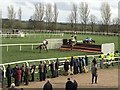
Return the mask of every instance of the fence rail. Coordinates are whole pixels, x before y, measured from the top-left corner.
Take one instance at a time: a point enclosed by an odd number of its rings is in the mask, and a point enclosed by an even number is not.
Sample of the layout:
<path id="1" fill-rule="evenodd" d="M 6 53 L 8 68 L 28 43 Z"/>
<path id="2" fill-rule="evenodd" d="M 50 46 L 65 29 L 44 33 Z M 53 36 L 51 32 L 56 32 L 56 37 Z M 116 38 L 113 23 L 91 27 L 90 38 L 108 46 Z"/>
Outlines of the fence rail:
<path id="1" fill-rule="evenodd" d="M 47 60 L 50 64 L 50 62 L 56 60 L 56 58 L 50 58 L 48 59 L 44 59 L 30 60 L 26 60 L 22 61 L 12 62 L 8 63 L 0 64 L 0 67 L 3 67 L 4 75 L 4 77 L 6 77 L 5 73 L 6 75 L 5 71 L 6 73 L 6 67 L 5 66 L 9 64 L 10 65 L 17 64 L 26 63 L 28 67 L 30 65 L 28 64 L 33 62 L 36 63 L 34 62 L 45 61 L 46 62 Z M 59 59 L 59 61 L 69 59 L 72 57 L 62 57 L 57 59 Z M 86 55 L 89 57 L 95 57 L 101 55 L 99 54 L 95 55 Z M 84 55 L 80 56 L 74 56 L 75 58 L 78 57 L 84 57 Z"/>
<path id="2" fill-rule="evenodd" d="M 9 50 L 9 46 L 19 46 L 19 50 L 21 51 L 22 50 L 22 46 L 31 46 L 31 50 L 33 50 L 33 46 L 43 44 L 41 43 L 28 43 L 24 44 L 0 44 L 0 47 L 7 47 L 7 53 Z"/>
<path id="3" fill-rule="evenodd" d="M 24 34 L 0 34 L 0 36 L 5 38 L 6 37 L 10 38 L 13 37 L 24 37 L 29 36 L 27 37 L 35 36 L 33 37 L 38 36 L 48 36 L 46 37 L 51 36 L 57 36 L 61 37 L 64 36 L 64 33 L 46 33 L 34 34 L 24 33 L 26 34 L 22 33 Z"/>
<path id="4" fill-rule="evenodd" d="M 9 64 L 9 65 L 18 64 L 26 63 L 28 67 L 29 65 L 29 63 L 34 63 L 32 62 L 36 63 L 35 62 L 43 61 L 47 62 L 47 60 L 49 64 L 50 62 L 56 60 L 56 58 L 50 58 L 48 59 L 44 59 L 30 60 L 20 61 L 7 63 L 1 64 L 0 63 L 0 67 L 3 67 L 4 72 L 4 76 L 5 78 L 6 67 L 5 66 Z M 66 60 L 66 59 L 70 59 L 72 57 L 60 57 L 62 58 L 58 58 L 60 62 L 62 62 Z M 96 54 L 98 55 L 87 55 L 87 57 L 96 57 L 100 55 L 101 54 Z M 82 57 L 86 56 L 84 55 L 80 56 L 74 56 L 74 58 Z M 116 58 L 120 58 L 120 57 L 114 57 L 114 59 Z M 103 58 L 106 59 L 108 58 Z M 112 61 L 114 62 L 116 61 Z M 119 60 L 118 62 L 120 62 Z M 90 62 L 91 62 L 91 61 L 90 60 Z M 91 65 L 90 64 L 90 66 L 91 66 Z M 62 65 L 62 67 L 63 67 L 63 66 Z"/>

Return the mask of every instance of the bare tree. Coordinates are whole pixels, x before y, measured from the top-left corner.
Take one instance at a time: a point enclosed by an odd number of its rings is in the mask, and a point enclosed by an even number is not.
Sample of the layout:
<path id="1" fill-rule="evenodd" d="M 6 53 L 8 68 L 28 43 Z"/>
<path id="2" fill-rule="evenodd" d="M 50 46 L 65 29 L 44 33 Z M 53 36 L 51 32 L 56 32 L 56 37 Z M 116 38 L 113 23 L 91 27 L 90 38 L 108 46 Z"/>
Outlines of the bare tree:
<path id="1" fill-rule="evenodd" d="M 19 26 L 19 30 L 21 27 L 21 21 L 22 15 L 22 11 L 21 6 L 18 10 L 18 14 Z"/>
<path id="2" fill-rule="evenodd" d="M 39 28 L 41 30 L 43 26 L 42 24 L 44 17 L 43 19 L 44 15 L 44 4 L 40 3 L 38 3 L 34 5 L 35 9 L 35 11 L 32 17 L 33 20 L 35 24 L 34 29 L 38 29 Z"/>
<path id="3" fill-rule="evenodd" d="M 7 7 L 8 9 L 8 14 L 9 24 L 9 28 L 11 28 L 12 29 L 14 24 L 15 16 L 16 18 L 16 13 L 13 6 L 11 5 Z"/>
<path id="4" fill-rule="evenodd" d="M 77 10 L 77 6 L 74 2 L 72 5 L 72 12 L 71 10 L 72 15 L 71 13 L 74 23 L 75 27 L 74 29 L 76 32 L 76 28 L 77 18 L 77 12 L 78 14 Z"/>
<path id="5" fill-rule="evenodd" d="M 71 30 L 73 30 L 73 26 L 74 20 L 72 13 L 73 14 L 72 12 L 68 17 L 69 22 L 71 27 Z"/>
<path id="6" fill-rule="evenodd" d="M 50 30 L 51 27 L 50 24 L 52 23 L 53 17 L 52 6 L 49 2 L 46 6 L 46 16 L 45 20 L 46 19 L 47 26 Z"/>
<path id="7" fill-rule="evenodd" d="M 113 29 L 112 31 L 116 32 L 117 34 L 119 25 L 120 24 L 119 19 L 120 18 L 115 17 L 117 18 L 112 19 L 112 23 Z"/>
<path id="8" fill-rule="evenodd" d="M 55 29 L 56 31 L 56 27 L 58 16 L 58 11 L 56 3 L 54 4 L 54 8 L 53 15 L 54 13 L 53 17 L 54 16 L 53 20 L 55 25 Z"/>
<path id="9" fill-rule="evenodd" d="M 94 31 L 94 26 L 96 22 L 97 19 L 95 15 L 91 14 L 90 16 L 90 20 L 92 32 Z"/>
<path id="10" fill-rule="evenodd" d="M 107 2 L 103 2 L 101 6 L 101 11 L 102 21 L 105 26 L 105 32 L 106 30 L 108 34 L 108 27 L 110 22 L 111 12 L 110 6 Z"/>
<path id="11" fill-rule="evenodd" d="M 35 18 L 33 18 L 37 21 L 42 21 L 43 20 L 44 12 L 44 4 L 40 3 L 34 5 L 35 7 L 35 14 L 34 12 Z"/>
<path id="12" fill-rule="evenodd" d="M 88 4 L 85 2 L 81 2 L 80 5 L 79 9 L 79 13 L 81 21 L 81 23 L 85 24 L 84 25 L 84 29 L 86 30 L 86 25 L 88 21 L 89 14 L 90 10 L 89 11 Z"/>

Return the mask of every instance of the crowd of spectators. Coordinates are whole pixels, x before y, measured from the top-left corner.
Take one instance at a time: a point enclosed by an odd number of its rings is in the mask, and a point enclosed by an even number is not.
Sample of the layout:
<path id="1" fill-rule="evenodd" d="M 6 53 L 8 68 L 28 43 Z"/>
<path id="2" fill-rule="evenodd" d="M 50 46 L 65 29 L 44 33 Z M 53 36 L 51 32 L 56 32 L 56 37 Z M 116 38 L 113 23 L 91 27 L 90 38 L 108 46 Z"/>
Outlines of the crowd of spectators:
<path id="1" fill-rule="evenodd" d="M 35 81 L 35 73 L 37 70 L 35 69 L 38 69 L 39 78 L 38 76 L 39 81 L 45 81 L 47 77 L 47 73 L 48 74 L 50 70 L 51 74 L 50 72 L 51 75 L 51 78 L 55 78 L 59 76 L 61 72 L 58 71 L 62 70 L 63 74 L 63 75 L 67 76 L 68 75 L 73 75 L 77 74 L 86 73 L 91 69 L 92 75 L 92 85 L 94 82 L 94 77 L 95 79 L 95 83 L 97 83 L 97 70 L 98 64 L 97 66 L 98 60 L 97 61 L 95 57 L 94 57 L 91 63 L 91 68 L 88 68 L 89 62 L 89 58 L 87 56 L 83 57 L 80 57 L 74 58 L 72 55 L 69 61 L 67 58 L 64 62 L 60 62 L 57 57 L 56 61 L 53 61 L 48 64 L 46 62 L 42 61 L 41 60 L 38 66 L 38 67 L 34 64 L 30 65 L 30 66 L 29 68 L 27 64 L 23 64 L 22 66 L 16 64 L 15 67 L 12 68 L 11 65 L 8 64 L 7 68 L 6 69 L 7 87 L 9 88 L 14 81 L 14 84 L 16 85 L 14 86 L 19 86 L 21 84 L 28 85 L 30 81 L 31 82 Z M 102 70 L 103 66 L 103 61 L 105 57 L 102 53 L 99 57 L 100 63 L 100 67 Z M 4 73 L 0 68 L 1 72 L 0 70 L 2 77 L 0 78 L 4 79 Z M 108 61 L 112 61 L 112 58 L 109 60 L 109 56 L 108 59 L 105 61 L 109 62 Z M 107 55 L 106 54 L 106 58 L 108 55 L 112 57 L 112 53 Z M 63 64 L 63 69 L 60 68 L 60 66 L 62 66 Z M 14 80 L 13 82 L 12 79 L 13 77 L 14 79 Z M 68 81 L 70 81 L 69 78 Z M 50 81 L 46 82 L 49 83 L 49 82 Z M 116 58 L 115 60 L 117 60 Z"/>
<path id="2" fill-rule="evenodd" d="M 39 79 L 39 81 L 45 81 L 47 74 L 50 70 L 51 74 L 51 77 L 54 78 L 58 77 L 60 74 L 59 69 L 60 71 L 60 66 L 63 65 L 63 71 L 64 73 L 62 74 L 66 75 L 70 75 L 68 74 L 72 75 L 75 74 L 88 72 L 88 58 L 87 56 L 80 58 L 82 57 L 77 58 L 73 58 L 73 57 L 72 55 L 70 60 L 69 62 L 66 58 L 65 62 L 60 63 L 57 57 L 56 61 L 52 61 L 51 63 L 47 64 L 45 63 L 47 62 L 41 61 L 40 60 L 40 65 L 39 63 L 38 68 L 36 68 L 36 65 L 34 64 L 30 65 L 30 67 L 27 66 L 27 64 L 23 64 L 22 66 L 16 64 L 15 67 L 12 68 L 11 65 L 8 64 L 7 68 L 6 69 L 7 86 L 8 88 L 10 87 L 12 82 L 11 79 L 14 78 L 14 80 L 15 86 L 19 86 L 21 84 L 28 85 L 30 80 L 32 83 L 35 79 L 35 73 L 36 69 L 38 69 Z"/>

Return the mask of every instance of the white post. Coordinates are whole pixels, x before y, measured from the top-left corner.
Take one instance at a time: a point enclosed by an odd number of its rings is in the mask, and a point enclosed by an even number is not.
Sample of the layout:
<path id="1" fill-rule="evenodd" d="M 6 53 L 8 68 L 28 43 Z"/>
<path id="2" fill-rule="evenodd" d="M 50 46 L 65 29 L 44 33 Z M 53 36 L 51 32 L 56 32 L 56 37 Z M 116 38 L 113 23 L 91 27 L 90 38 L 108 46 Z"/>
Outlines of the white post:
<path id="1" fill-rule="evenodd" d="M 26 61 L 27 66 L 29 67 L 29 63 Z"/>
<path id="2" fill-rule="evenodd" d="M 7 46 L 7 53 L 8 51 L 8 44 Z"/>
<path id="3" fill-rule="evenodd" d="M 33 43 L 32 45 L 32 51 L 33 49 Z"/>
<path id="4" fill-rule="evenodd" d="M 20 45 L 20 52 L 21 50 L 21 43 Z"/>
<path id="5" fill-rule="evenodd" d="M 4 75 L 4 79 L 6 76 L 6 70 L 5 65 L 3 65 Z"/>

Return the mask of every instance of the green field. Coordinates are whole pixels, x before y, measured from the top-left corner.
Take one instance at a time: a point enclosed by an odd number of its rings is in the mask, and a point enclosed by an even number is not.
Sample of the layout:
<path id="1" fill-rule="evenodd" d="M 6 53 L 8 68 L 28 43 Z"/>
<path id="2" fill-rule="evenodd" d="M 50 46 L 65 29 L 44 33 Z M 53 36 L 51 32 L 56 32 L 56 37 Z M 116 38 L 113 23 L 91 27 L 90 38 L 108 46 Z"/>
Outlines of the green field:
<path id="1" fill-rule="evenodd" d="M 34 49 L 37 47 L 35 45 L 33 50 L 31 50 L 31 46 L 22 46 L 22 51 L 19 51 L 19 46 L 11 46 L 10 48 L 9 46 L 9 50 L 7 53 L 6 47 L 3 47 L 2 50 L 2 61 L 3 63 L 16 61 L 27 60 L 37 59 L 48 58 L 66 57 L 69 56 L 90 54 L 96 54 L 94 53 L 88 53 L 77 51 L 67 51 L 53 50 L 49 50 L 49 52 L 43 51 L 41 52 L 43 53 L 39 53 L 38 50 Z M 25 43 L 39 43 L 43 41 L 44 39 L 55 38 L 67 38 L 67 39 L 71 38 L 71 35 L 69 34 L 64 34 L 64 36 L 63 37 L 55 36 L 50 36 L 44 35 L 38 36 L 34 36 L 22 38 L 3 38 L 2 41 L 3 44 L 17 44 L 22 43 L 20 44 Z M 90 37 L 96 41 L 96 44 L 111 43 L 115 43 L 115 50 L 118 50 L 118 37 L 116 36 L 111 36 L 95 35 L 87 35 L 77 34 L 77 39 L 78 41 L 83 40 L 87 37 Z"/>

